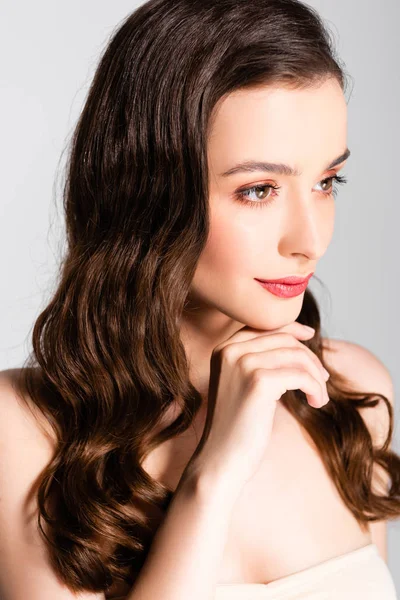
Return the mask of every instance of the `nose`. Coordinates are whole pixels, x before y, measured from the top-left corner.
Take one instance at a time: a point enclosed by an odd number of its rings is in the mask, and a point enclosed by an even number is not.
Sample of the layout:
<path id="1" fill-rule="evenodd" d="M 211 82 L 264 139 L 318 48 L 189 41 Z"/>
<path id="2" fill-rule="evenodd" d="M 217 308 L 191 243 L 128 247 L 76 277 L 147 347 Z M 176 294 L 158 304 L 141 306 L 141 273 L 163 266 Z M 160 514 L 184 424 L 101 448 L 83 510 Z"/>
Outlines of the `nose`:
<path id="1" fill-rule="evenodd" d="M 321 200 L 312 198 L 309 193 L 302 194 L 298 192 L 287 203 L 285 214 L 282 220 L 282 224 L 281 235 L 279 241 L 279 250 L 280 254 L 285 256 L 296 255 L 301 255 L 305 256 L 310 260 L 316 261 L 325 253 L 329 240 L 327 240 L 331 226 L 330 222 L 332 213 L 322 208 Z"/>

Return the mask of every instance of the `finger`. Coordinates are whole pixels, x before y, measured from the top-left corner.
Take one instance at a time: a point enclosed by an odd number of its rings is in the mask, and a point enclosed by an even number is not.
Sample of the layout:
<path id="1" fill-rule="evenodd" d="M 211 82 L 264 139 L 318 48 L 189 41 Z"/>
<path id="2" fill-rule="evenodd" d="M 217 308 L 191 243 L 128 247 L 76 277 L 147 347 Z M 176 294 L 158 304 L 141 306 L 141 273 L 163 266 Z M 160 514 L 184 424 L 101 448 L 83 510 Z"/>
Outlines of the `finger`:
<path id="1" fill-rule="evenodd" d="M 237 365 L 244 375 L 248 375 L 257 368 L 262 368 L 273 369 L 285 367 L 285 366 L 299 368 L 307 370 L 320 384 L 320 392 L 321 400 L 324 404 L 329 401 L 324 378 L 319 367 L 314 361 L 310 355 L 304 352 L 302 348 L 296 346 L 292 347 L 281 347 L 276 349 L 258 352 L 251 352 L 243 355 L 237 360 Z"/>
<path id="2" fill-rule="evenodd" d="M 235 341 L 231 343 L 224 343 L 219 345 L 220 350 L 225 349 L 228 358 L 228 362 L 234 362 L 242 354 L 254 351 L 268 350 L 279 347 L 290 346 L 297 346 L 308 354 L 320 371 L 325 382 L 329 378 L 329 374 L 324 367 L 318 357 L 313 351 L 287 331 L 282 329 L 278 333 L 272 334 L 270 333 L 258 334 L 249 333 L 250 337 L 235 338 Z"/>
<path id="3" fill-rule="evenodd" d="M 214 349 L 214 353 L 221 351 L 228 344 L 250 340 L 263 336 L 274 335 L 281 332 L 284 333 L 289 333 L 297 338 L 306 340 L 311 338 L 315 334 L 315 330 L 309 331 L 306 326 L 297 322 L 293 322 L 280 328 L 269 330 L 262 330 L 251 328 L 246 326 L 219 344 Z"/>
<path id="4" fill-rule="evenodd" d="M 302 324 L 297 321 L 295 321 L 281 327 L 273 329 L 268 330 L 264 330 L 252 328 L 249 326 L 245 326 L 233 335 L 252 334 L 252 338 L 258 335 L 272 334 L 280 332 L 286 332 L 291 333 L 297 337 L 309 339 L 315 335 L 315 329 L 306 325 Z"/>
<path id="5" fill-rule="evenodd" d="M 299 389 L 304 392 L 310 405 L 315 408 L 319 408 L 327 403 L 321 397 L 319 382 L 307 371 L 299 368 L 289 367 L 282 367 L 271 370 L 267 369 L 256 369 L 253 373 L 253 384 L 260 388 L 266 387 L 271 394 L 271 385 L 278 400 L 288 390 L 294 390 Z"/>

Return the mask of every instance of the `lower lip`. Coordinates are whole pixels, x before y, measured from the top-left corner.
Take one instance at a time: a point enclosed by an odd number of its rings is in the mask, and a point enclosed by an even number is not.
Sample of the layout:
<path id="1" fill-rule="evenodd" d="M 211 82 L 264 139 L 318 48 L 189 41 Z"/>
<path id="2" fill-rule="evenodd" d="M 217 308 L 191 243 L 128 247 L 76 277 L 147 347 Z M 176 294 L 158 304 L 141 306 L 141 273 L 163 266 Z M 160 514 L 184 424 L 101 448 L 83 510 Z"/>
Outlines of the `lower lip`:
<path id="1" fill-rule="evenodd" d="M 256 280 L 262 287 L 277 296 L 285 298 L 289 298 L 297 296 L 303 293 L 306 289 L 308 284 L 308 280 L 301 284 L 291 284 L 293 285 L 283 284 L 269 283 L 263 282 Z"/>

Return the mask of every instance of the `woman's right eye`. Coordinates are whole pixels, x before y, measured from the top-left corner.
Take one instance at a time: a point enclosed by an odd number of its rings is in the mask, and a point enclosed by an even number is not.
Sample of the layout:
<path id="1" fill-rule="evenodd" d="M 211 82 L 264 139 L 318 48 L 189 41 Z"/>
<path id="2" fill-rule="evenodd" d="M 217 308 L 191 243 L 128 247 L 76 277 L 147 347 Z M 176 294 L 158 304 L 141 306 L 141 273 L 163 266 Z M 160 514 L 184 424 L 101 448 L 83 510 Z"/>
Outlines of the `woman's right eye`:
<path id="1" fill-rule="evenodd" d="M 272 196 L 269 190 L 279 190 L 281 186 L 276 186 L 272 184 L 261 184 L 249 187 L 237 190 L 234 194 L 234 199 L 243 204 L 249 205 L 252 207 L 262 207 L 268 205 L 271 201 Z M 254 192 L 258 195 L 255 200 L 248 200 L 249 196 Z"/>

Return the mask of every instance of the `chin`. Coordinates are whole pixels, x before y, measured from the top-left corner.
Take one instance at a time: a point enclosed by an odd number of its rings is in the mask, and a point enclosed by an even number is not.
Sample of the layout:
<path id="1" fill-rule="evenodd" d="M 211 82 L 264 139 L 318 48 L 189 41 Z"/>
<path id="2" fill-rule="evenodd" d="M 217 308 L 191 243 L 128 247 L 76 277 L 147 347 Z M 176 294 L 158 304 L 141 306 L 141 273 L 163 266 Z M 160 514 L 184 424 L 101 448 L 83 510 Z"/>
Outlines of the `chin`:
<path id="1" fill-rule="evenodd" d="M 278 307 L 271 308 L 265 307 L 258 312 L 253 309 L 251 316 L 242 315 L 242 318 L 237 320 L 244 323 L 249 327 L 262 330 L 273 330 L 281 328 L 296 321 L 301 311 L 301 304 L 292 302 L 295 298 L 288 301 L 291 305 L 291 310 L 288 308 Z"/>

